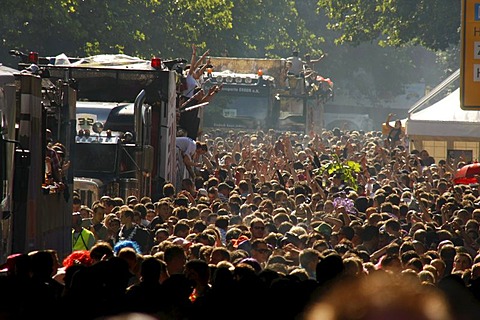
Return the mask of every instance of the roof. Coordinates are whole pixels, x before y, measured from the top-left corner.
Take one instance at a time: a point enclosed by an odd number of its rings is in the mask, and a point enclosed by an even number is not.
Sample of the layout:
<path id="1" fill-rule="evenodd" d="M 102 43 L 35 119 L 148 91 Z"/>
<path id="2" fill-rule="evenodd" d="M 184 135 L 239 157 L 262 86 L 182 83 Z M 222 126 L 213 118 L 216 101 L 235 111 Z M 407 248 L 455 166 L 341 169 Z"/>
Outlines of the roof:
<path id="1" fill-rule="evenodd" d="M 407 135 L 432 136 L 461 137 L 479 137 L 478 125 L 480 122 L 480 111 L 467 111 L 460 108 L 460 89 L 456 89 L 446 97 L 425 109 L 415 112 L 410 113 L 410 116 L 406 123 L 406 131 Z"/>
<path id="2" fill-rule="evenodd" d="M 147 70 L 152 70 L 155 68 L 151 67 L 150 61 L 122 54 L 103 54 L 82 58 L 80 60 L 70 64 L 67 63 L 66 66 L 83 67 L 100 67 L 117 68 L 124 69 Z"/>
<path id="3" fill-rule="evenodd" d="M 1 63 L 0 66 L 0 85 L 2 85 L 6 83 L 12 83 L 14 80 L 14 73 L 18 73 L 19 71 L 2 65 Z"/>
<path id="4" fill-rule="evenodd" d="M 411 137 L 415 136 L 419 137 L 422 136 L 432 138 L 459 138 L 467 140 L 478 139 L 479 135 L 478 126 L 480 122 L 480 111 L 471 111 L 463 110 L 460 105 L 460 91 L 458 81 L 460 77 L 459 68 L 449 76 L 430 92 L 419 100 L 409 111 L 409 116 L 406 122 L 406 134 Z M 450 92 L 446 90 L 452 90 L 452 86 L 454 90 Z M 435 101 L 432 105 L 428 104 Z M 443 94 L 443 98 L 439 99 Z"/>

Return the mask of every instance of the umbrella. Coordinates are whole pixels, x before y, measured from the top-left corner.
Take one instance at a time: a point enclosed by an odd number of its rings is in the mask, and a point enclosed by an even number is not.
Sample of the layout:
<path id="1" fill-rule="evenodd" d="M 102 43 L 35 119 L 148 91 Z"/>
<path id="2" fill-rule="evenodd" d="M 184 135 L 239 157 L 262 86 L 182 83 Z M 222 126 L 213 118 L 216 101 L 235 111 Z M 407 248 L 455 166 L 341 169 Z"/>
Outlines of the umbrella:
<path id="1" fill-rule="evenodd" d="M 465 165 L 457 170 L 455 173 L 454 180 L 453 180 L 455 184 L 470 184 L 477 183 L 479 182 L 475 176 L 480 174 L 480 163 L 475 162 L 470 164 Z"/>

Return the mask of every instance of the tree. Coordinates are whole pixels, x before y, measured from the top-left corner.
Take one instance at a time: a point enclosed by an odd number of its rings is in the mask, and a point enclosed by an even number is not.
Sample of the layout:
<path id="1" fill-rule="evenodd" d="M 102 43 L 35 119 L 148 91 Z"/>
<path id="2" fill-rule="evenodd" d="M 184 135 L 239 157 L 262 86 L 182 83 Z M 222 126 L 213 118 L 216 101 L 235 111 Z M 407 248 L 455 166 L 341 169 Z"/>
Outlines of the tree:
<path id="1" fill-rule="evenodd" d="M 229 56 L 236 57 L 278 58 L 290 55 L 293 48 L 299 48 L 301 55 L 308 53 L 315 58 L 326 52 L 328 56 L 315 66 L 321 75 L 332 78 L 335 83 L 336 96 L 348 95 L 356 99 L 360 94 L 371 105 L 378 106 L 384 103 L 384 99 L 402 92 L 404 84 L 420 78 L 430 78 L 424 75 L 426 69 L 432 79 L 438 79 L 438 66 L 425 68 L 423 61 L 417 59 L 419 50 L 408 45 L 423 45 L 436 50 L 447 47 L 452 54 L 443 53 L 439 60 L 452 70 L 457 63 L 453 58 L 458 47 L 448 45 L 458 43 L 458 33 L 460 4 L 443 0 L 400 1 L 396 0 L 355 1 L 337 0 L 179 0 L 173 1 L 147 0 L 46 0 L 42 1 L 28 0 L 23 1 L 3 0 L 0 15 L 0 40 L 3 48 L 0 52 L 0 62 L 6 65 L 15 66 L 17 62 L 8 55 L 8 49 L 18 49 L 25 52 L 36 51 L 43 56 L 53 56 L 63 52 L 69 56 L 85 56 L 103 53 L 122 53 L 148 59 L 155 55 L 163 58 L 190 57 L 192 42 L 202 49 L 210 48 L 212 56 L 221 55 L 227 52 Z M 376 40 L 383 48 L 370 44 Z"/>
<path id="2" fill-rule="evenodd" d="M 211 55 L 221 55 L 226 49 L 231 56 L 244 57 L 280 57 L 290 53 L 293 47 L 298 47 L 304 52 L 318 53 L 320 44 L 324 41 L 321 35 L 306 26 L 306 22 L 297 10 L 297 4 L 303 2 L 290 0 L 178 0 L 174 2 L 155 0 L 93 0 L 89 1 L 69 0 L 46 0 L 41 2 L 28 0 L 19 3 L 12 0 L 3 0 L 0 15 L 0 39 L 5 48 L 26 51 L 36 51 L 45 56 L 52 56 L 62 52 L 70 56 L 82 56 L 103 53 L 123 53 L 146 58 L 156 55 L 166 59 L 190 55 L 192 42 L 201 48 L 211 48 Z M 7 52 L 0 52 L 0 61 L 6 62 Z M 309 0 L 310 11 L 314 13 L 316 5 L 313 1 Z"/>
<path id="3" fill-rule="evenodd" d="M 42 52 L 44 54 L 55 53 L 51 49 L 61 45 L 66 52 L 72 50 L 76 45 L 76 40 L 80 31 L 76 22 L 72 20 L 65 2 L 53 1 L 44 1 L 26 0 L 21 2 L 10 0 L 4 0 L 2 3 L 2 9 L 0 15 L 0 37 L 3 49 L 20 49 L 27 52 L 31 50 Z M 2 58 L 1 62 L 6 62 L 4 58 L 7 52 L 1 52 L 0 57 Z"/>
<path id="4" fill-rule="evenodd" d="M 232 9 L 232 28 L 224 29 L 216 34 L 207 33 L 205 37 L 209 43 L 219 45 L 215 49 L 217 56 L 227 51 L 229 56 L 242 57 L 283 57 L 290 54 L 293 48 L 298 48 L 303 52 L 319 52 L 319 45 L 325 41 L 320 34 L 306 27 L 306 20 L 299 13 L 296 5 L 302 1 L 284 0 L 235 0 Z M 315 5 L 311 8 L 314 12 Z"/>
<path id="5" fill-rule="evenodd" d="M 40 2 L 33 0 L 18 2 L 11 0 L 3 0 L 0 15 L 0 37 L 3 47 L 10 49 L 19 49 L 26 52 L 31 50 L 39 52 L 44 56 L 53 55 L 63 52 L 70 56 L 82 56 L 103 53 L 123 53 L 148 58 L 154 54 L 169 58 L 190 53 L 192 43 L 198 43 L 202 48 L 206 46 L 203 36 L 209 32 L 215 33 L 232 27 L 231 9 L 233 1 L 227 0 L 178 0 L 174 2 L 155 0 L 148 1 L 140 0 L 93 0 L 89 1 L 69 0 L 47 0 Z M 5 61 L 6 52 L 0 52 L 1 62 Z"/>
<path id="6" fill-rule="evenodd" d="M 461 1 L 437 0 L 420 0 L 416 1 L 394 0 L 377 0 L 373 1 L 353 0 L 318 0 L 319 10 L 324 10 L 331 21 L 328 27 L 341 33 L 336 40 L 337 43 L 349 43 L 357 45 L 363 42 L 376 41 L 383 46 L 400 46 L 408 44 L 421 45 L 436 51 L 445 50 L 451 46 L 457 46 L 460 40 L 459 32 L 461 13 Z"/>

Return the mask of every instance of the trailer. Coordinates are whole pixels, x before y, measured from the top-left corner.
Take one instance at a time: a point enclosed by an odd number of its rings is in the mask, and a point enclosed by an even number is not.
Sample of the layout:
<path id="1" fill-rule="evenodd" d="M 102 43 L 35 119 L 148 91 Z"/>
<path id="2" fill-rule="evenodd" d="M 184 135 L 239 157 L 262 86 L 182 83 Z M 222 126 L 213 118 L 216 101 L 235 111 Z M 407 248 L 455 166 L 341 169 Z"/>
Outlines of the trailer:
<path id="1" fill-rule="evenodd" d="M 61 141 L 67 158 L 71 156 L 74 139 L 76 92 L 68 81 L 52 81 L 42 78 L 32 70 L 22 71 L 0 68 L 0 197 L 1 219 L 0 228 L 0 262 L 5 262 L 8 255 L 36 250 L 55 249 L 60 257 L 64 257 L 71 252 L 71 229 L 73 174 L 71 170 L 62 171 L 61 179 L 53 180 L 48 176 L 50 160 L 47 151 L 48 140 L 47 129 L 51 130 L 53 141 Z"/>

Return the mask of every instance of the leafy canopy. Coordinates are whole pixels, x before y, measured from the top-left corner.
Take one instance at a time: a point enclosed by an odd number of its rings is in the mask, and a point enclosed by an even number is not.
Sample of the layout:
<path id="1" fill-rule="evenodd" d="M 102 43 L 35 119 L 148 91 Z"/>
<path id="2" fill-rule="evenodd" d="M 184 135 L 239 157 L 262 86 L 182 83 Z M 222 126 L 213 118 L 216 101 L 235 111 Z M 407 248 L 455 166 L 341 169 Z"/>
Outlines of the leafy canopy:
<path id="1" fill-rule="evenodd" d="M 461 1 L 441 0 L 419 0 L 415 1 L 399 0 L 318 0 L 318 7 L 324 11 L 330 20 L 328 27 L 333 30 L 338 31 L 339 35 L 336 40 L 337 43 L 349 43 L 357 45 L 363 42 L 376 41 L 383 46 L 399 46 L 407 44 L 421 45 L 436 51 L 446 49 L 453 45 L 458 45 L 460 38 L 459 36 Z"/>

